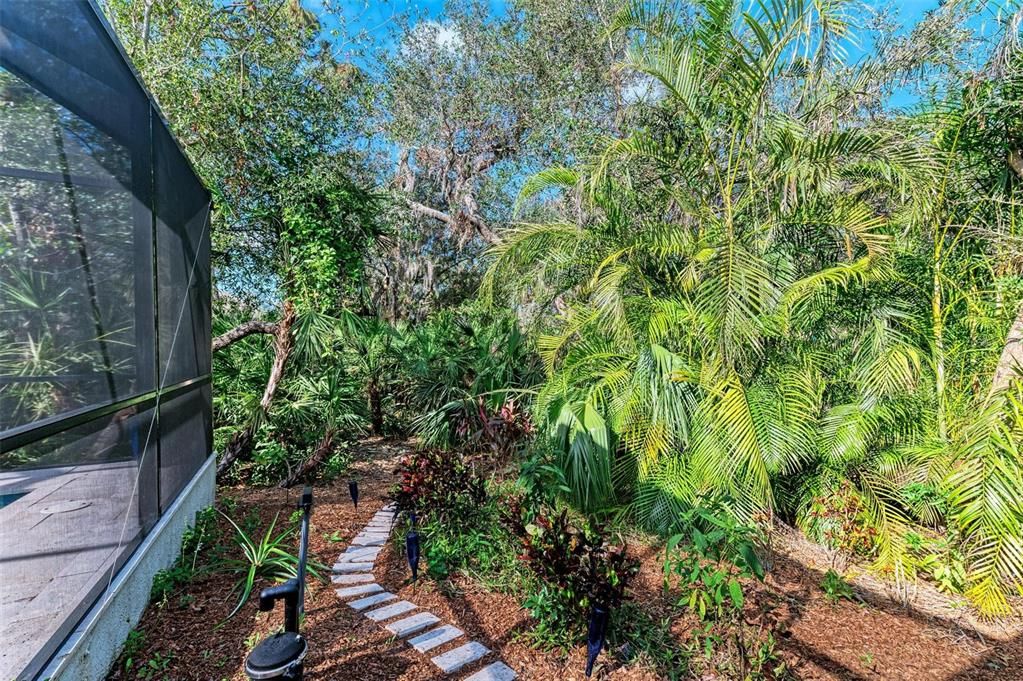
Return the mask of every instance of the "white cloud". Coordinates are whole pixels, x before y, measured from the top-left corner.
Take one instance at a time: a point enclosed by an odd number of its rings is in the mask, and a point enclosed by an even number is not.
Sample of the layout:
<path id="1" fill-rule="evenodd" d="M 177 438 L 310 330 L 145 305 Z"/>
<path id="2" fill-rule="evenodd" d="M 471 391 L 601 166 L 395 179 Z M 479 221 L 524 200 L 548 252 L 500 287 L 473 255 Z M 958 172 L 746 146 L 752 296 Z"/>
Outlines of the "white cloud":
<path id="1" fill-rule="evenodd" d="M 437 46 L 452 52 L 456 52 L 460 50 L 465 43 L 456 27 L 436 21 L 424 21 L 417 26 L 417 30 L 433 33 Z"/>
<path id="2" fill-rule="evenodd" d="M 628 104 L 632 104 L 640 101 L 653 102 L 659 100 L 664 94 L 664 89 L 661 83 L 651 76 L 644 74 L 639 74 L 623 87 L 622 92 L 623 100 Z"/>

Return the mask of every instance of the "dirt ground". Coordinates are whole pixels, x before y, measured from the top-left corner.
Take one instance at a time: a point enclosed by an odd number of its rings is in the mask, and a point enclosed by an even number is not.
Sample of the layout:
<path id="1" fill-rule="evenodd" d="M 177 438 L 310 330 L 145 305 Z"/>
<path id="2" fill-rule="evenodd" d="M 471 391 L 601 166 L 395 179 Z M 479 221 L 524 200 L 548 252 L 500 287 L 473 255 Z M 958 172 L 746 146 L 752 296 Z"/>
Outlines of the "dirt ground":
<path id="1" fill-rule="evenodd" d="M 858 600 L 829 603 L 818 586 L 827 567 L 810 551 L 793 542 L 777 554 L 765 589 L 777 602 L 782 625 L 779 652 L 799 680 L 927 680 L 947 681 L 1023 679 L 1023 636 L 1011 628 L 996 629 L 976 623 L 965 616 L 953 617 L 954 608 L 906 607 L 877 592 L 869 579 L 854 581 Z M 252 598 L 234 618 L 224 621 L 233 606 L 232 577 L 218 574 L 198 578 L 163 605 L 150 605 L 138 629 L 142 637 L 129 672 L 120 660 L 108 679 L 242 680 L 244 656 L 260 639 L 282 625 L 282 608 L 272 613 L 258 613 Z M 454 578 L 444 593 L 431 580 L 421 580 L 413 594 L 404 560 L 388 545 L 377 560 L 377 582 L 455 625 L 496 652 L 523 680 L 582 681 L 585 652 L 582 646 L 567 654 L 539 652 L 517 636 L 528 627 L 528 615 L 511 596 L 488 592 L 467 578 Z M 304 632 L 310 643 L 305 675 L 309 681 L 342 680 L 377 681 L 442 679 L 443 675 L 422 655 L 340 602 L 330 585 L 312 582 L 307 590 Z M 309 554 L 328 566 L 384 503 L 399 445 L 371 441 L 352 475 L 360 481 L 360 509 L 352 509 L 345 478 L 316 488 Z M 220 488 L 219 495 L 237 500 L 236 516 L 258 512 L 264 527 L 279 510 L 283 519 L 292 513 L 299 490 Z M 655 548 L 634 540 L 631 545 L 643 565 L 633 589 L 633 600 L 649 612 L 671 612 L 661 585 L 660 554 Z M 618 681 L 646 681 L 664 677 L 643 661 L 624 664 L 605 654 L 594 677 Z M 479 663 L 459 674 L 459 679 L 484 665 Z M 223 541 L 234 541 L 227 532 Z"/>

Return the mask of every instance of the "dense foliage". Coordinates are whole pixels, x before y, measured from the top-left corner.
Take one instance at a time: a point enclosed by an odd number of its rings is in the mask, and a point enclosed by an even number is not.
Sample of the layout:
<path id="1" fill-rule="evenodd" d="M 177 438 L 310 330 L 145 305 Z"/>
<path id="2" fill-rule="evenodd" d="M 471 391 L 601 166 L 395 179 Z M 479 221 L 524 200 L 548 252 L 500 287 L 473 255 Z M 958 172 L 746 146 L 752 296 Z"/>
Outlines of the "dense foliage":
<path id="1" fill-rule="evenodd" d="M 529 571 L 550 597 L 533 611 L 562 630 L 597 591 L 617 603 L 631 568 L 600 523 L 612 519 L 679 540 L 667 560 L 707 630 L 738 651 L 743 673 L 775 673 L 765 637 L 744 638 L 742 585 L 761 576 L 749 551 L 721 555 L 717 539 L 749 548 L 779 523 L 795 524 L 810 538 L 865 561 L 902 586 L 920 577 L 967 597 L 987 616 L 1010 613 L 1008 594 L 1023 583 L 1023 392 L 1016 378 L 1023 356 L 1023 272 L 1018 248 L 1023 170 L 1023 56 L 1019 6 L 978 2 L 944 3 L 912 27 L 897 26 L 895 11 L 807 0 L 543 3 L 521 0 L 496 17 L 477 2 L 453 2 L 441 22 L 403 16 L 394 22 L 393 49 L 372 64 L 364 58 L 362 36 L 345 36 L 332 2 L 318 16 L 296 0 L 235 3 L 108 0 L 106 5 L 127 47 L 216 198 L 215 410 L 223 475 L 262 485 L 342 474 L 361 435 L 416 436 L 425 449 L 402 463 L 401 504 L 420 511 L 430 566 L 439 574 L 500 563 L 512 541 L 482 480 L 522 467 L 518 493 L 537 516 L 522 528 Z M 60 396 L 34 395 L 13 407 L 27 413 Z M 80 356 L 39 361 L 105 362 L 89 347 Z M 449 516 L 472 512 L 476 525 L 453 528 Z M 42 284 L 25 281 L 21 295 L 35 295 Z M 491 530 L 501 536 L 490 551 L 482 539 Z M 71 257 L 40 247 L 42 258 Z"/>
<path id="2" fill-rule="evenodd" d="M 625 505 L 640 524 L 670 532 L 702 493 L 725 493 L 735 500 L 730 511 L 747 521 L 808 520 L 813 500 L 843 491 L 856 508 L 877 567 L 902 581 L 916 573 L 905 539 L 913 526 L 949 528 L 969 566 L 967 592 L 985 613 L 1005 613 L 1005 591 L 1022 581 L 1023 564 L 1015 557 L 1021 533 L 1016 390 L 992 376 L 1019 307 L 1018 272 L 1009 254 L 1019 213 L 1014 132 L 977 122 L 1013 106 L 1010 91 L 1020 74 L 1014 23 L 991 64 L 981 67 L 974 82 L 916 115 L 876 117 L 856 85 L 874 80 L 884 65 L 866 61 L 851 71 L 830 49 L 848 27 L 816 3 L 763 3 L 742 14 L 737 3 L 706 1 L 673 16 L 637 3 L 620 14 L 613 27 L 632 36 L 633 46 L 621 67 L 647 75 L 661 94 L 646 112 L 645 123 L 608 142 L 586 163 L 543 171 L 525 184 L 523 198 L 561 192 L 563 208 L 552 221 L 513 227 L 496 247 L 486 289 L 563 309 L 537 343 L 548 373 L 536 402 L 537 424 L 557 442 L 575 503 L 590 510 Z M 971 137 L 981 126 L 986 134 L 983 146 Z"/>
<path id="3" fill-rule="evenodd" d="M 522 543 L 520 558 L 535 575 L 539 585 L 525 600 L 525 605 L 537 622 L 532 637 L 542 645 L 566 646 L 583 639 L 587 620 L 592 608 L 600 607 L 614 612 L 624 603 L 629 583 L 639 569 L 638 561 L 628 556 L 626 543 L 612 542 L 606 527 L 586 524 L 579 528 L 572 523 L 567 508 L 559 512 L 513 507 L 510 516 L 512 527 Z"/>

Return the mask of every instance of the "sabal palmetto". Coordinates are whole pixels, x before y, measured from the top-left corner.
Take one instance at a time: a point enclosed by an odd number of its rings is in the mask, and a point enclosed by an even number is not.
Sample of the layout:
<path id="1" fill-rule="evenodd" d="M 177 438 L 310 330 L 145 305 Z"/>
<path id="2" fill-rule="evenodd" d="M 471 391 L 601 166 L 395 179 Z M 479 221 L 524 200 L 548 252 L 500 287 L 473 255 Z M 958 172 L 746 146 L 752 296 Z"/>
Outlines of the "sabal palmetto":
<path id="1" fill-rule="evenodd" d="M 393 368 L 400 359 L 397 350 L 402 340 L 400 330 L 377 318 L 373 318 L 363 321 L 359 329 L 347 335 L 349 348 L 348 359 L 352 365 L 354 372 L 362 382 L 372 431 L 374 435 L 382 435 L 384 428 L 384 401 L 390 392 L 389 382 L 394 374 Z"/>
<path id="2" fill-rule="evenodd" d="M 406 342 L 406 354 L 413 362 L 408 366 L 409 382 L 402 394 L 406 402 L 421 410 L 413 421 L 416 432 L 425 443 L 437 446 L 485 443 L 498 450 L 505 434 L 496 432 L 509 424 L 499 413 L 515 421 L 515 403 L 523 389 L 534 384 L 538 378 L 535 356 L 514 319 L 507 315 L 481 316 L 470 307 L 460 310 L 446 310 L 433 315 L 427 323 L 408 332 Z"/>

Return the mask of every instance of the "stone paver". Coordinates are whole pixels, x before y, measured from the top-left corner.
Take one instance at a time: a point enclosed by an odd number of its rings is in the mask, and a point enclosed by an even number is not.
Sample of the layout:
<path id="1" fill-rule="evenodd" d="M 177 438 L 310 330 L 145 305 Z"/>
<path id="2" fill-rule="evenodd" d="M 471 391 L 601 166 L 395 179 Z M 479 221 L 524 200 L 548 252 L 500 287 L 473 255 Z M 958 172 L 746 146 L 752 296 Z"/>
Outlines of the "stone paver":
<path id="1" fill-rule="evenodd" d="M 462 636 L 464 632 L 453 625 L 446 624 L 442 626 L 417 636 L 408 641 L 417 652 L 424 653 L 443 644 Z"/>
<path id="2" fill-rule="evenodd" d="M 366 582 L 371 582 L 375 580 L 374 574 L 369 573 L 351 573 L 353 574 L 331 575 L 331 581 L 336 584 L 354 584 Z"/>
<path id="3" fill-rule="evenodd" d="M 365 547 L 361 550 L 347 551 L 338 556 L 337 563 L 356 562 L 369 562 L 374 561 L 383 547 Z"/>
<path id="4" fill-rule="evenodd" d="M 336 591 L 337 595 L 342 598 L 347 598 L 381 592 L 384 589 L 378 584 L 373 583 L 369 584 L 364 584 L 338 589 Z"/>
<path id="5" fill-rule="evenodd" d="M 490 652 L 488 648 L 478 642 L 472 641 L 452 650 L 437 656 L 431 658 L 431 662 L 445 673 L 449 674 L 457 671 L 465 666 L 478 660 Z"/>
<path id="6" fill-rule="evenodd" d="M 365 537 L 361 536 L 353 540 L 353 545 L 360 546 L 382 546 L 386 543 L 387 537 L 383 536 L 377 538 Z"/>
<path id="7" fill-rule="evenodd" d="M 364 539 L 368 538 L 375 539 L 385 539 L 389 537 L 390 533 L 387 531 L 364 531 L 357 535 L 356 539 Z"/>
<path id="8" fill-rule="evenodd" d="M 516 672 L 504 663 L 499 661 L 489 665 L 481 670 L 467 677 L 464 681 L 511 681 L 517 677 Z"/>
<path id="9" fill-rule="evenodd" d="M 368 553 L 377 554 L 382 549 L 378 547 L 350 546 L 341 554 L 343 555 L 347 554 Z"/>
<path id="10" fill-rule="evenodd" d="M 397 616 L 416 609 L 418 607 L 409 601 L 400 601 L 400 602 L 374 610 L 365 613 L 366 617 L 378 622 Z"/>
<path id="11" fill-rule="evenodd" d="M 425 653 L 464 636 L 464 632 L 453 625 L 441 623 L 440 617 L 428 612 L 411 613 L 419 607 L 408 601 L 391 602 L 399 598 L 373 581 L 374 563 L 389 538 L 395 517 L 395 504 L 390 503 L 377 513 L 339 556 L 333 568 L 332 583 L 353 585 L 335 590 L 341 599 L 361 597 L 348 602 L 349 607 L 364 614 L 368 618 L 379 623 L 401 617 L 383 626 L 394 636 L 408 639 L 409 644 L 418 652 Z M 479 642 L 471 641 L 430 659 L 444 674 L 452 674 L 490 654 L 490 650 Z M 515 671 L 501 661 L 496 661 L 473 674 L 463 681 L 511 681 L 517 677 Z"/>
<path id="12" fill-rule="evenodd" d="M 382 592 L 366 597 L 348 603 L 349 607 L 357 611 L 364 610 L 372 606 L 393 600 L 398 597 L 390 592 Z"/>
<path id="13" fill-rule="evenodd" d="M 439 618 L 431 613 L 427 612 L 422 612 L 407 618 L 399 620 L 385 626 L 385 628 L 393 634 L 402 638 L 409 636 L 440 622 Z"/>

